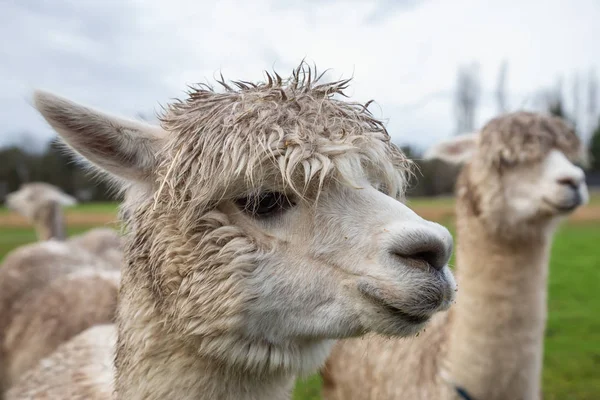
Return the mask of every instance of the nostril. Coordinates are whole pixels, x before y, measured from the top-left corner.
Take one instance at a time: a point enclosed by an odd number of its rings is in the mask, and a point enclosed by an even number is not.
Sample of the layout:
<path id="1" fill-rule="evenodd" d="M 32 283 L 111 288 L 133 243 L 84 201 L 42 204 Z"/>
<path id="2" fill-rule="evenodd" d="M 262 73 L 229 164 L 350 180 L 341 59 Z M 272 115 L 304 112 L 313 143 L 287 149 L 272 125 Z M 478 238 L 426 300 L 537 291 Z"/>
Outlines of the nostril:
<path id="1" fill-rule="evenodd" d="M 413 254 L 410 258 L 418 260 L 421 260 L 432 266 L 436 266 L 438 263 L 438 256 L 435 252 L 431 251 L 424 251 Z M 445 264 L 442 264 L 442 268 L 443 266 Z M 436 267 L 436 269 L 440 269 L 438 268 Z"/>
<path id="2" fill-rule="evenodd" d="M 417 266 L 424 267 L 432 267 L 438 270 L 442 269 L 447 264 L 450 252 L 448 246 L 442 241 L 435 240 L 435 241 L 422 242 L 404 243 L 395 247 L 392 251 L 393 255 L 402 259 L 402 261 L 409 262 Z"/>
<path id="3" fill-rule="evenodd" d="M 384 240 L 382 249 L 386 258 L 390 257 L 398 263 L 401 268 L 412 267 L 416 268 L 441 270 L 448 264 L 453 248 L 453 239 L 449 231 L 439 224 L 419 219 L 418 220 L 404 222 L 392 225 L 385 229 L 381 237 Z"/>
<path id="4" fill-rule="evenodd" d="M 573 189 L 577 189 L 579 185 L 579 181 L 576 179 L 572 177 L 564 177 L 557 180 L 557 182 L 561 185 L 563 185 L 571 187 Z"/>

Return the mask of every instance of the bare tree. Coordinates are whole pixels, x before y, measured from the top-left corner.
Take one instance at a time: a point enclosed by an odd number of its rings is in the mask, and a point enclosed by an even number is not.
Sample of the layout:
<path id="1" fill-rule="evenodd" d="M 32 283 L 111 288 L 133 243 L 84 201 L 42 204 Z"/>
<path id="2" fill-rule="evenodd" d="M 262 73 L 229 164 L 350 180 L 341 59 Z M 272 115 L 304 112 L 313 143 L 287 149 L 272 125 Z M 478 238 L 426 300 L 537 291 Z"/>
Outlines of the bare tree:
<path id="1" fill-rule="evenodd" d="M 457 74 L 457 78 L 454 107 L 457 119 L 456 134 L 460 134 L 472 131 L 475 125 L 475 120 L 476 110 L 479 103 L 480 93 L 481 89 L 480 85 L 479 68 L 478 64 L 474 63 L 473 64 L 459 67 Z"/>
<path id="2" fill-rule="evenodd" d="M 499 71 L 496 92 L 495 92 L 498 110 L 499 115 L 507 111 L 507 103 L 506 84 L 508 69 L 508 63 L 505 59 L 501 65 Z"/>
<path id="3" fill-rule="evenodd" d="M 567 118 L 563 96 L 563 82 L 562 77 L 559 77 L 556 82 L 554 87 L 547 88 L 542 90 L 538 98 L 541 108 L 552 114 L 563 118 Z"/>
<path id="4" fill-rule="evenodd" d="M 587 131 L 589 136 L 596 130 L 598 122 L 598 81 L 595 69 L 591 69 L 589 73 L 588 79 L 587 94 L 587 105 L 586 109 L 587 119 Z"/>
<path id="5" fill-rule="evenodd" d="M 580 75 L 576 72 L 573 76 L 572 88 L 573 104 L 572 115 L 571 115 L 573 122 L 577 125 L 579 125 L 581 114 L 580 115 L 581 109 L 581 101 L 580 97 L 581 91 L 580 79 Z"/>

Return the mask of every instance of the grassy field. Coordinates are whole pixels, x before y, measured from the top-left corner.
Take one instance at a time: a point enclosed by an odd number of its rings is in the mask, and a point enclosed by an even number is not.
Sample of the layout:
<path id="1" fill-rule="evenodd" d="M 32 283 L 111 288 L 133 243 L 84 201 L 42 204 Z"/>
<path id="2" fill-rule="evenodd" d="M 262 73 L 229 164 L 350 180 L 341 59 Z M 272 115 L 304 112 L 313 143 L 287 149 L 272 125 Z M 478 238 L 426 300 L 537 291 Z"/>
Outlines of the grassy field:
<path id="1" fill-rule="evenodd" d="M 549 315 L 545 346 L 545 358 L 543 382 L 545 400 L 560 400 L 564 399 L 585 400 L 600 399 L 600 295 L 600 211 L 600 194 L 592 196 L 591 206 L 562 226 L 557 234 L 552 251 L 549 291 Z M 68 214 L 69 233 L 73 234 L 100 224 L 108 224 L 115 220 L 115 205 L 108 203 L 83 205 L 71 209 Z M 0 207 L 0 257 L 15 247 L 35 240 L 34 232 L 22 219 Z M 408 203 L 427 218 L 436 219 L 452 228 L 452 213 L 453 201 L 450 197 L 430 200 L 413 200 Z M 295 400 L 320 400 L 320 381 L 317 375 L 297 384 L 294 395 Z"/>

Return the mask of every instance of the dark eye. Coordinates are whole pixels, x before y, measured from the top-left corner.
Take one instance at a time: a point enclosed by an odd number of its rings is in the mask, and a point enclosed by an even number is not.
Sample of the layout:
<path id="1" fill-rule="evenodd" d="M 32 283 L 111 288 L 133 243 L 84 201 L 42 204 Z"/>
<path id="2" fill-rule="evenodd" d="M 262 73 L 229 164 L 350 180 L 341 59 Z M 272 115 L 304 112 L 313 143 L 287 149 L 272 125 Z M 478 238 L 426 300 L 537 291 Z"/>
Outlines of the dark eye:
<path id="1" fill-rule="evenodd" d="M 245 212 L 254 216 L 261 217 L 267 216 L 289 209 L 295 205 L 285 194 L 277 192 L 264 192 L 256 195 L 240 198 L 235 201 L 237 206 Z"/>

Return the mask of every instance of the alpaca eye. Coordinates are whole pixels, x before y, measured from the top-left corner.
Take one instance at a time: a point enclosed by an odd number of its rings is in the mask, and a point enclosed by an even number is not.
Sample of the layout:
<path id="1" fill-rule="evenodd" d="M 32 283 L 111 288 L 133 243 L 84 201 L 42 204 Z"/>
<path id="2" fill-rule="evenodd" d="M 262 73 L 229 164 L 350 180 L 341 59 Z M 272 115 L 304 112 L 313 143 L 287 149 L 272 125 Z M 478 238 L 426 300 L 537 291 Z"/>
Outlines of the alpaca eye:
<path id="1" fill-rule="evenodd" d="M 240 198 L 235 201 L 237 206 L 245 212 L 254 216 L 261 217 L 267 216 L 289 209 L 295 205 L 285 194 L 277 192 L 266 192 L 256 195 Z"/>

